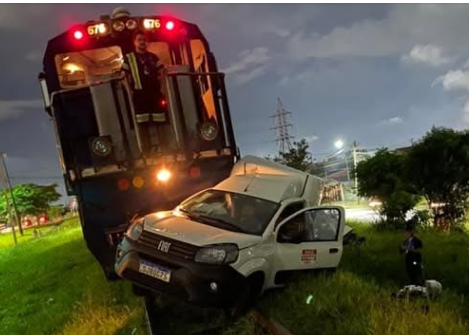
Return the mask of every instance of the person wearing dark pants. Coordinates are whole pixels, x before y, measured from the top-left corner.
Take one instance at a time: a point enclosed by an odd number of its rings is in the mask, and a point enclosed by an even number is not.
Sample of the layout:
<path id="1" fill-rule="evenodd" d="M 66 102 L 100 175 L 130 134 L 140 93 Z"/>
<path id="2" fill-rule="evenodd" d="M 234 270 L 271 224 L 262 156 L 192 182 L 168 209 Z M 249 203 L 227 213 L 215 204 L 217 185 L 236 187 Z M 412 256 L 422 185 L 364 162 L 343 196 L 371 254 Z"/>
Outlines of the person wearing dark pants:
<path id="1" fill-rule="evenodd" d="M 415 236 L 412 228 L 408 227 L 406 230 L 406 238 L 403 242 L 399 249 L 401 254 L 405 254 L 405 263 L 406 273 L 409 281 L 409 285 L 424 286 L 423 270 L 422 257 L 422 252 L 423 244 L 421 240 Z"/>
<path id="2" fill-rule="evenodd" d="M 162 127 L 169 122 L 168 117 L 167 103 L 162 92 L 162 78 L 165 66 L 158 56 L 148 50 L 148 39 L 146 34 L 141 31 L 136 31 L 133 36 L 133 41 L 135 50 L 127 54 L 122 65 L 122 68 L 130 80 L 131 87 L 133 92 L 133 103 L 135 110 L 135 117 L 138 125 L 142 149 L 144 156 L 149 157 L 153 148 L 151 137 L 151 130 L 156 128 L 159 149 L 161 149 L 166 145 Z"/>

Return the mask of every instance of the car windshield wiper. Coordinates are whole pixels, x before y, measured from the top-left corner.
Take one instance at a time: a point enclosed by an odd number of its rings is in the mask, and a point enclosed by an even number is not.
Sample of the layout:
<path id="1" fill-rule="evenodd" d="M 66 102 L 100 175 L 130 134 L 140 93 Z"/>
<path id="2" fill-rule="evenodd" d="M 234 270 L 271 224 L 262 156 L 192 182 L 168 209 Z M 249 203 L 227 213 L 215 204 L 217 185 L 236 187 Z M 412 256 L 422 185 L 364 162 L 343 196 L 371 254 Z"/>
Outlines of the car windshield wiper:
<path id="1" fill-rule="evenodd" d="M 239 232 L 243 232 L 245 231 L 238 226 L 234 224 L 224 220 L 220 218 L 216 218 L 201 214 L 192 212 L 186 209 L 182 208 L 178 209 L 190 218 L 195 219 L 202 220 L 206 222 L 215 222 L 223 225 L 228 226 Z"/>
<path id="2" fill-rule="evenodd" d="M 238 226 L 230 222 L 224 220 L 220 218 L 216 218 L 200 214 L 198 217 L 198 218 L 219 223 L 223 225 L 228 226 L 232 228 L 238 232 L 244 232 L 244 230 Z"/>

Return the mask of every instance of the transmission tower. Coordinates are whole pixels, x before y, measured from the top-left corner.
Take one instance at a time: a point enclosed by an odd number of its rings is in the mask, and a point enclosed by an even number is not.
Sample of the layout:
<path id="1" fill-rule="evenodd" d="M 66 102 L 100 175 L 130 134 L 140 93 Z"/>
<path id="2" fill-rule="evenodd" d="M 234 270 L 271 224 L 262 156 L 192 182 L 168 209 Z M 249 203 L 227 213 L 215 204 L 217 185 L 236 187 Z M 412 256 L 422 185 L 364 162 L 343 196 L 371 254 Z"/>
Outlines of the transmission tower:
<path id="1" fill-rule="evenodd" d="M 293 126 L 287 120 L 287 116 L 292 114 L 285 109 L 283 104 L 280 98 L 278 98 L 277 107 L 276 113 L 270 117 L 274 118 L 274 122 L 275 126 L 271 129 L 275 130 L 277 139 L 276 140 L 279 149 L 279 153 L 284 153 L 292 148 L 292 144 L 291 141 L 294 137 L 289 134 L 289 129 Z"/>

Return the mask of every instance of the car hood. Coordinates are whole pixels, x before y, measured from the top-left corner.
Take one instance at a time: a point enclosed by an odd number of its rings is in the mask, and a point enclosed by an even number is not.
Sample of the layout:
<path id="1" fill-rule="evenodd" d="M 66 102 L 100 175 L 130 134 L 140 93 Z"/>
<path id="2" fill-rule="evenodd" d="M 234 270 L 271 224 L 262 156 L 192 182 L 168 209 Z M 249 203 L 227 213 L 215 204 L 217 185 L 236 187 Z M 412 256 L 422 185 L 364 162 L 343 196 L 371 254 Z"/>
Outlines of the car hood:
<path id="1" fill-rule="evenodd" d="M 261 237 L 259 236 L 235 232 L 211 226 L 191 220 L 181 215 L 175 215 L 171 213 L 158 213 L 146 216 L 144 222 L 144 230 L 150 232 L 173 239 L 185 242 L 194 245 L 201 246 L 222 243 L 235 243 L 241 249 L 257 244 L 261 241 Z"/>

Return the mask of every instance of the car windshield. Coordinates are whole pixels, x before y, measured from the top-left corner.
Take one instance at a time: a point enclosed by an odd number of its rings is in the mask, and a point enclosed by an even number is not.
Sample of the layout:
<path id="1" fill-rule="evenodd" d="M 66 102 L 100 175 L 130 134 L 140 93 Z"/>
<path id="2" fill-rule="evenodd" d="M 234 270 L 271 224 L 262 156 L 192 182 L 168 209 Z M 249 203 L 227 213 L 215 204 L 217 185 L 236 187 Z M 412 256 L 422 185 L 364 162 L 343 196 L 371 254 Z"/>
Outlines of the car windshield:
<path id="1" fill-rule="evenodd" d="M 273 202 L 245 195 L 215 190 L 211 190 L 204 192 L 182 204 L 178 209 L 199 222 L 228 230 L 240 232 L 248 234 L 261 235 L 275 213 L 277 208 L 277 204 Z"/>

